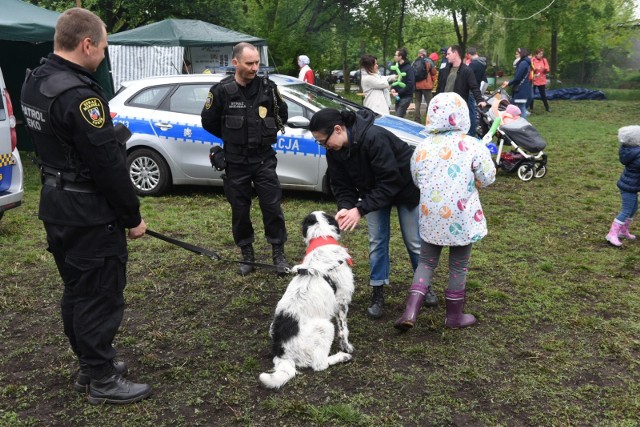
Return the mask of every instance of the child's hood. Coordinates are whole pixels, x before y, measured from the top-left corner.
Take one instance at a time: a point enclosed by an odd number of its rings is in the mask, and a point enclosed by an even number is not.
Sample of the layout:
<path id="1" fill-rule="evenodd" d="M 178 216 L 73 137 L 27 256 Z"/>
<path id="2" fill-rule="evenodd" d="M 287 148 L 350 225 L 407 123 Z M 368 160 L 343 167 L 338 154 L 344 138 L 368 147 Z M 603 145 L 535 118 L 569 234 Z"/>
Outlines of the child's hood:
<path id="1" fill-rule="evenodd" d="M 470 120 L 468 107 L 466 101 L 456 93 L 452 92 L 448 92 L 439 94 L 432 99 L 428 106 L 426 129 L 428 133 L 440 133 L 457 130 L 466 133 L 470 130 Z"/>
<path id="2" fill-rule="evenodd" d="M 618 130 L 618 137 L 620 146 L 625 146 L 636 147 L 640 146 L 640 125 L 624 126 Z"/>

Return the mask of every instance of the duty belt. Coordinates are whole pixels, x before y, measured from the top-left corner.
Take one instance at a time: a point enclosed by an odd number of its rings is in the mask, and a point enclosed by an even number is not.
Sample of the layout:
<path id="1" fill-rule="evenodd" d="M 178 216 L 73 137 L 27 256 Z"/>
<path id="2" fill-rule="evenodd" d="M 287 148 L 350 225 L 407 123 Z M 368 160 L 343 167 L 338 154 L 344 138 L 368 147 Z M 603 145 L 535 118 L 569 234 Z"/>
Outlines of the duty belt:
<path id="1" fill-rule="evenodd" d="M 60 190 L 84 193 L 97 193 L 98 191 L 96 185 L 92 182 L 76 182 L 64 181 L 60 172 L 56 176 L 45 174 L 43 174 L 42 179 L 43 185 L 51 186 L 56 188 Z"/>
<path id="2" fill-rule="evenodd" d="M 235 154 L 247 156 L 248 155 L 255 155 L 265 153 L 273 147 L 270 145 L 262 145 L 250 147 L 233 145 L 234 144 L 225 144 L 224 149 L 227 152 L 231 154 Z"/>

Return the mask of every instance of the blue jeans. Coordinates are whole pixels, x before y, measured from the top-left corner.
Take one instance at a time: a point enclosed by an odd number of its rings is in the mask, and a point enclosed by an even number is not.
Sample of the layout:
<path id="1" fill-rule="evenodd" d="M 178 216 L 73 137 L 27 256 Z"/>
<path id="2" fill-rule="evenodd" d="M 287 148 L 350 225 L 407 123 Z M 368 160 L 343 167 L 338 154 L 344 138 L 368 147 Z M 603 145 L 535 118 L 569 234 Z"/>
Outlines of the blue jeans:
<path id="1" fill-rule="evenodd" d="M 370 286 L 380 286 L 385 284 L 389 284 L 390 258 L 389 252 L 391 205 L 378 210 L 366 214 L 369 236 Z M 419 216 L 418 205 L 414 207 L 409 207 L 406 205 L 398 205 L 397 209 L 400 226 L 404 242 L 410 257 L 413 270 L 415 270 L 419 262 L 421 244 L 421 240 L 419 234 Z"/>
<path id="2" fill-rule="evenodd" d="M 476 136 L 477 118 L 476 101 L 472 94 L 469 94 L 468 101 L 469 114 L 470 118 L 471 125 L 469 130 L 468 135 L 474 137 Z"/>
<path id="3" fill-rule="evenodd" d="M 622 204 L 622 208 L 619 214 L 616 218 L 619 222 L 624 223 L 628 219 L 634 217 L 637 211 L 638 207 L 638 193 L 633 193 L 621 191 Z"/>

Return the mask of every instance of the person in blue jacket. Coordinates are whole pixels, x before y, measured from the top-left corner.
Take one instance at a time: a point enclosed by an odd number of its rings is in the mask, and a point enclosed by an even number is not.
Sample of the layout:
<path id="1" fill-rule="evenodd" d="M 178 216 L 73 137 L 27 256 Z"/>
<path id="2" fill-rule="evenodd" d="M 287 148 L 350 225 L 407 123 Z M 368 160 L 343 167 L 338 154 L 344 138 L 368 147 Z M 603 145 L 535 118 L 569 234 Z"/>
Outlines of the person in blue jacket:
<path id="1" fill-rule="evenodd" d="M 629 226 L 638 209 L 638 193 L 640 190 L 640 125 L 621 127 L 618 132 L 618 137 L 620 145 L 619 152 L 619 160 L 625 167 L 618 180 L 617 185 L 621 193 L 622 205 L 620 213 L 614 220 L 606 237 L 606 240 L 613 245 L 618 247 L 622 245 L 620 237 L 634 241 L 637 237 L 629 232 Z"/>
<path id="2" fill-rule="evenodd" d="M 530 79 L 531 64 L 529 56 L 530 52 L 524 48 L 518 48 L 520 59 L 517 63 L 514 78 L 508 82 L 506 81 L 502 84 L 502 88 L 506 88 L 508 86 L 512 86 L 512 94 L 513 102 L 521 109 L 521 118 L 526 118 L 527 114 L 526 105 L 531 95 L 532 83 Z"/>

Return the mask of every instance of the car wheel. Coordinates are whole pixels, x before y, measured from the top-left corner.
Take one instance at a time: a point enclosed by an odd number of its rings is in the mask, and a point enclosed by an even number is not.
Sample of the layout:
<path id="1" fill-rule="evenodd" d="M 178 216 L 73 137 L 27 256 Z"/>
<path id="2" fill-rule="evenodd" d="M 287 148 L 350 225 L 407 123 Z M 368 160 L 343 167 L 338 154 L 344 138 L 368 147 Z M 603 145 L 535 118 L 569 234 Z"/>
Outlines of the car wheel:
<path id="1" fill-rule="evenodd" d="M 517 172 L 518 177 L 523 181 L 530 181 L 534 176 L 534 166 L 528 163 L 525 163 L 518 167 Z"/>
<path id="2" fill-rule="evenodd" d="M 130 152 L 127 159 L 129 175 L 137 194 L 143 196 L 157 196 L 163 194 L 169 189 L 171 182 L 171 178 L 168 165 L 161 155 L 152 150 L 146 149 L 141 149 Z"/>

